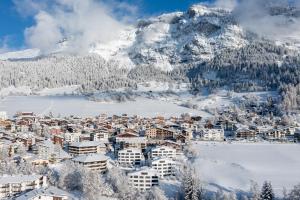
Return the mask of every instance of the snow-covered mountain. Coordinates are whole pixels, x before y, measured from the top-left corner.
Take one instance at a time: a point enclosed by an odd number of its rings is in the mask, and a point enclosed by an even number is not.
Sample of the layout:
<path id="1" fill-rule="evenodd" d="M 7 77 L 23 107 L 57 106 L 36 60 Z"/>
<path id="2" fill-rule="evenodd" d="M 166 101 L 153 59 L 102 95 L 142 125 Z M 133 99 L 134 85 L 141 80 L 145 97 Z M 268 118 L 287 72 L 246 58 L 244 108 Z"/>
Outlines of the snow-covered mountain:
<path id="1" fill-rule="evenodd" d="M 215 8 L 209 8 L 202 5 L 194 5 L 186 12 L 179 12 L 161 15 L 161 16 L 140 20 L 137 25 L 128 27 L 122 31 L 116 39 L 107 43 L 96 43 L 90 47 L 90 53 L 95 53 L 107 60 L 113 59 L 119 61 L 124 66 L 131 67 L 143 65 L 151 65 L 156 67 L 165 71 L 171 70 L 178 65 L 200 62 L 211 59 L 218 52 L 223 49 L 234 49 L 239 48 L 247 44 L 243 29 L 237 25 L 230 15 L 230 12 Z M 24 51 L 12 52 L 0 55 L 0 60 L 28 58 L 32 58 L 40 55 L 38 51 L 29 49 Z M 61 52 L 61 50 L 56 50 L 56 52 Z M 58 49 L 62 49 L 60 46 Z"/>
<path id="2" fill-rule="evenodd" d="M 55 87 L 62 87 L 66 85 L 78 85 L 84 91 L 91 91 L 114 88 L 132 86 L 142 81 L 153 81 L 190 80 L 192 85 L 203 86 L 210 84 L 214 87 L 227 85 L 233 83 L 247 85 L 247 88 L 257 84 L 264 85 L 262 81 L 268 81 L 268 87 L 278 87 L 283 79 L 287 83 L 294 79 L 295 73 L 284 78 L 278 76 L 275 80 L 272 74 L 285 69 L 284 66 L 298 66 L 299 58 L 298 53 L 300 37 L 286 38 L 284 40 L 262 37 L 242 26 L 235 14 L 231 11 L 223 9 L 201 5 L 193 5 L 188 11 L 165 14 L 147 19 L 140 20 L 134 25 L 129 26 L 123 29 L 115 40 L 100 43 L 96 42 L 90 46 L 89 52 L 85 55 L 70 54 L 65 51 L 72 41 L 72 37 L 57 44 L 57 48 L 48 54 L 43 54 L 37 49 L 31 49 L 15 52 L 0 54 L 0 69 L 1 75 L 0 88 L 15 86 L 27 86 L 39 89 Z M 287 23 L 291 23 L 300 16 L 295 9 L 280 8 L 273 6 L 269 13 L 287 18 Z M 268 67 L 279 67 L 266 75 Z M 233 77 L 236 73 L 239 77 Z"/>

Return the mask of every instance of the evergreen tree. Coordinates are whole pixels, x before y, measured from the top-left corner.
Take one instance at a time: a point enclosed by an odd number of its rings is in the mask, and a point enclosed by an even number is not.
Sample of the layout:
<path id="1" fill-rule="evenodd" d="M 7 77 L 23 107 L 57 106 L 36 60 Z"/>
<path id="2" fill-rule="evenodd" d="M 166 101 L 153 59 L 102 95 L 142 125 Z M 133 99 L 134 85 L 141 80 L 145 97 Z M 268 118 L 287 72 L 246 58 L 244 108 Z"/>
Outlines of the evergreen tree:
<path id="1" fill-rule="evenodd" d="M 187 200 L 196 200 L 203 199 L 203 190 L 201 186 L 200 187 L 200 182 L 196 175 L 195 170 L 188 166 L 184 167 L 186 168 L 183 177 L 182 184 L 184 195 L 184 199 Z"/>
<path id="2" fill-rule="evenodd" d="M 274 200 L 275 198 L 275 196 L 273 192 L 272 186 L 270 182 L 265 181 L 262 187 L 261 196 L 261 200 Z"/>

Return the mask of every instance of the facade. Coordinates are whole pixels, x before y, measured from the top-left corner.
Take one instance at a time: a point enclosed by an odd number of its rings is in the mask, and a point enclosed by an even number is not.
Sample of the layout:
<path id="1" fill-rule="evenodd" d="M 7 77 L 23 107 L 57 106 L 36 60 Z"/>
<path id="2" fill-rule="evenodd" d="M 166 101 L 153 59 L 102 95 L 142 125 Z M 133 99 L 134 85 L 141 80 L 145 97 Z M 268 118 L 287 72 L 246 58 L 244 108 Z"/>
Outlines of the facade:
<path id="1" fill-rule="evenodd" d="M 64 134 L 64 138 L 65 142 L 69 143 L 80 142 L 80 139 L 81 133 L 79 132 L 72 133 L 68 132 Z"/>
<path id="2" fill-rule="evenodd" d="M 156 128 L 149 128 L 151 129 L 147 129 L 145 132 L 145 135 L 148 137 L 146 138 L 155 139 L 157 134 L 155 133 L 157 133 Z"/>
<path id="3" fill-rule="evenodd" d="M 92 170 L 96 170 L 101 172 L 105 172 L 107 169 L 107 163 L 108 157 L 105 156 L 101 154 L 89 154 L 87 155 L 83 155 L 73 158 L 73 162 L 77 163 L 88 169 Z"/>
<path id="4" fill-rule="evenodd" d="M 118 153 L 118 162 L 123 166 L 131 166 L 140 165 L 143 160 L 144 160 L 144 156 L 141 149 L 133 148 L 129 149 L 120 150 Z"/>
<path id="5" fill-rule="evenodd" d="M 91 134 L 91 139 L 94 141 L 108 141 L 109 136 L 109 132 L 104 130 L 102 130 L 102 131 L 94 133 Z"/>
<path id="6" fill-rule="evenodd" d="M 128 174 L 129 180 L 130 185 L 134 188 L 143 191 L 151 189 L 154 185 L 155 186 L 159 185 L 159 177 L 157 171 L 153 169 L 149 168 L 146 167 L 134 172 Z"/>
<path id="7" fill-rule="evenodd" d="M 60 145 L 56 144 L 58 145 L 53 144 L 52 141 L 48 140 L 46 140 L 39 143 L 37 143 L 37 149 L 39 158 L 49 160 L 53 162 L 62 160 L 69 159 L 70 157 L 70 155 L 62 149 Z"/>
<path id="8" fill-rule="evenodd" d="M 176 149 L 166 146 L 161 146 L 157 147 L 151 150 L 151 154 L 152 158 L 163 157 L 175 159 L 176 157 Z"/>
<path id="9" fill-rule="evenodd" d="M 39 189 L 37 188 L 46 187 L 47 185 L 47 180 L 45 176 L 39 175 L 13 175 L 11 176 L 5 175 L 1 177 L 0 178 L 0 199 L 3 198 L 12 196 L 28 190 Z"/>
<path id="10" fill-rule="evenodd" d="M 43 188 L 35 189 L 15 198 L 15 200 L 77 200 L 79 199 L 70 194 L 58 188 L 51 186 L 47 188 Z"/>
<path id="11" fill-rule="evenodd" d="M 204 141 L 205 140 L 211 141 L 209 140 L 216 141 L 220 141 L 224 140 L 224 130 L 220 128 L 221 129 L 210 129 L 206 128 L 201 131 L 201 137 Z"/>
<path id="12" fill-rule="evenodd" d="M 174 137 L 174 131 L 168 129 L 162 128 L 160 128 L 156 127 L 158 128 L 153 128 L 146 130 L 145 135 L 148 137 L 146 138 L 153 139 L 166 140 L 173 139 Z"/>
<path id="13" fill-rule="evenodd" d="M 236 138 L 245 139 L 255 139 L 257 136 L 256 131 L 251 130 L 247 129 L 240 129 L 236 131 Z"/>
<path id="14" fill-rule="evenodd" d="M 68 149 L 70 155 L 73 156 L 78 156 L 87 154 L 100 153 L 102 148 L 100 147 L 104 145 L 103 144 L 99 142 L 93 141 L 86 141 L 82 142 L 77 142 L 69 144 Z"/>
<path id="15" fill-rule="evenodd" d="M 168 158 L 158 158 L 152 161 L 152 168 L 156 170 L 159 176 L 159 177 L 164 178 L 162 177 L 168 176 L 175 175 L 175 163 L 172 159 Z"/>
<path id="16" fill-rule="evenodd" d="M 136 148 L 140 149 L 145 150 L 147 145 L 147 139 L 144 137 L 133 137 L 131 138 L 127 137 L 125 138 L 121 137 L 117 137 L 116 139 L 116 143 L 119 145 L 120 149 L 132 148 Z"/>

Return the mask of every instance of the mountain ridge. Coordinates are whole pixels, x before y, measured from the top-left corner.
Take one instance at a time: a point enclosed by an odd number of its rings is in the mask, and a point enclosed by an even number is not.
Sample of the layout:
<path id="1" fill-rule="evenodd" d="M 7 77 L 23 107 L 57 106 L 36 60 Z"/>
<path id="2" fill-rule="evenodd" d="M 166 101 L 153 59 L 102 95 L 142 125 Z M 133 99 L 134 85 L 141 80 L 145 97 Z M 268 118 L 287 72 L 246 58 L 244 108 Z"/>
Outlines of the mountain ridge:
<path id="1" fill-rule="evenodd" d="M 252 90 L 277 89 L 283 84 L 298 84 L 300 81 L 298 77 L 299 51 L 295 42 L 275 41 L 261 36 L 245 29 L 239 24 L 233 12 L 224 9 L 208 7 L 201 5 L 194 5 L 186 12 L 177 12 L 165 14 L 159 16 L 141 20 L 134 26 L 129 26 L 120 33 L 117 39 L 106 43 L 94 43 L 87 54 L 77 54 L 73 52 L 65 52 L 72 39 L 67 39 L 58 44 L 56 49 L 49 54 L 30 54 L 30 49 L 22 52 L 13 52 L 0 55 L 0 69 L 1 75 L 0 88 L 26 86 L 38 90 L 45 88 L 61 87 L 71 85 L 80 85 L 79 90 L 85 94 L 106 90 L 116 89 L 120 87 L 135 87 L 140 83 L 146 81 L 181 82 L 190 82 L 192 86 L 191 90 L 197 90 L 202 87 L 225 87 L 236 90 Z M 290 12 L 289 9 L 277 9 L 276 13 L 282 16 L 284 12 Z M 283 73 L 278 75 L 279 70 Z M 286 14 L 290 19 L 290 15 Z"/>

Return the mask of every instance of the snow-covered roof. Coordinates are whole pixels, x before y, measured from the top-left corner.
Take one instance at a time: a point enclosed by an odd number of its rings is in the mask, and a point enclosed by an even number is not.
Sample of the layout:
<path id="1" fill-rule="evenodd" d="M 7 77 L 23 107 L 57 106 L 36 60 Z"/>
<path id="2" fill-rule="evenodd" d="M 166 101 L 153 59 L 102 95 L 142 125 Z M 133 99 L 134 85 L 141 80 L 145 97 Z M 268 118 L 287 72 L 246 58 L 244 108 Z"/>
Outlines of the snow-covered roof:
<path id="1" fill-rule="evenodd" d="M 100 161 L 104 161 L 108 159 L 108 157 L 102 154 L 87 154 L 89 155 L 84 155 L 73 158 L 72 160 L 76 162 L 86 163 L 91 162 Z"/>
<path id="2" fill-rule="evenodd" d="M 78 147 L 90 147 L 97 146 L 101 146 L 103 143 L 96 141 L 85 141 L 81 142 L 75 142 L 70 144 L 69 146 Z"/>
<path id="3" fill-rule="evenodd" d="M 148 140 L 147 139 L 146 137 L 135 137 L 131 138 L 116 138 L 118 142 L 119 141 L 125 142 L 128 143 L 144 143 Z"/>
<path id="4" fill-rule="evenodd" d="M 141 175 L 146 175 L 147 173 L 147 176 L 157 176 L 157 171 L 154 169 L 147 167 L 143 167 L 141 168 L 136 170 L 136 171 L 129 173 L 128 174 L 129 176 L 136 175 L 140 176 Z"/>
<path id="5" fill-rule="evenodd" d="M 160 146 L 153 148 L 152 151 L 156 151 L 169 150 L 176 150 L 174 148 L 167 146 Z"/>
<path id="6" fill-rule="evenodd" d="M 152 164 L 154 164 L 162 162 L 171 163 L 176 163 L 171 159 L 166 157 L 160 158 L 162 157 L 158 157 L 153 159 Z"/>
<path id="7" fill-rule="evenodd" d="M 135 148 L 127 148 L 129 149 L 124 149 L 119 151 L 119 153 L 125 153 L 129 152 L 132 153 L 130 152 L 135 153 L 140 153 L 143 151 L 141 149 Z"/>
<path id="8" fill-rule="evenodd" d="M 63 190 L 57 188 L 52 186 L 51 186 L 47 188 L 41 188 L 33 190 L 30 191 L 14 199 L 19 200 L 26 200 L 35 198 L 39 196 L 56 197 L 68 197 L 69 200 L 75 200 L 79 199 L 77 198 Z"/>
<path id="9" fill-rule="evenodd" d="M 0 184 L 16 183 L 31 182 L 38 180 L 41 176 L 42 175 L 2 175 L 4 176 L 0 177 Z"/>

